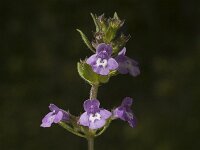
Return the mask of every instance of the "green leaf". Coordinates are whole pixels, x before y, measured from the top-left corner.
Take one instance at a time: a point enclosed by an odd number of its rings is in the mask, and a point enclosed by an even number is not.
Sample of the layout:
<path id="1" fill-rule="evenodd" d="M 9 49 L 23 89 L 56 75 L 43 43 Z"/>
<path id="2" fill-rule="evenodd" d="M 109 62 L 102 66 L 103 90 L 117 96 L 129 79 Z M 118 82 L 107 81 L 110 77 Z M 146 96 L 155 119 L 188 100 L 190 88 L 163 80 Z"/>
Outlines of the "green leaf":
<path id="1" fill-rule="evenodd" d="M 92 46 L 90 42 L 86 36 L 81 30 L 77 29 L 76 29 L 80 34 L 82 38 L 82 39 L 87 46 L 91 51 L 95 52 L 95 51 Z"/>
<path id="2" fill-rule="evenodd" d="M 110 76 L 109 75 L 105 76 L 101 75 L 98 75 L 98 79 L 100 83 L 107 83 L 109 80 Z"/>
<path id="3" fill-rule="evenodd" d="M 87 64 L 83 62 L 78 62 L 77 67 L 79 75 L 86 81 L 90 84 L 99 84 L 98 77 L 98 75 L 94 72 L 93 71 L 91 67 Z"/>
<path id="4" fill-rule="evenodd" d="M 110 77 L 114 75 L 113 74 L 112 72 L 108 75 L 106 76 L 100 75 L 96 73 L 92 70 L 91 66 L 87 64 L 87 63 L 83 61 L 84 62 L 78 62 L 77 65 L 78 72 L 81 77 L 90 84 L 93 85 L 97 85 L 101 83 L 106 83 L 108 82 Z"/>
<path id="5" fill-rule="evenodd" d="M 96 28 L 96 32 L 99 32 L 100 30 L 100 28 L 97 22 L 96 16 L 94 14 L 90 13 L 94 22 Z"/>

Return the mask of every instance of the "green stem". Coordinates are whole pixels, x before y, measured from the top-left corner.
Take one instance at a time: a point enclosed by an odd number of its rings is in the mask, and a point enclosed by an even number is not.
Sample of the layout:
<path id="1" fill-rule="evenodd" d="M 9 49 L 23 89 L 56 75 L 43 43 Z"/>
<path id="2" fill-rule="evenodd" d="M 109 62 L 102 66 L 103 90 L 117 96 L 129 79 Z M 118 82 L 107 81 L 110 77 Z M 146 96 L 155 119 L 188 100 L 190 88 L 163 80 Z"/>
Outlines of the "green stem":
<path id="1" fill-rule="evenodd" d="M 73 130 L 73 128 L 72 128 L 66 124 L 62 122 L 60 122 L 59 125 L 63 127 L 63 128 L 76 135 L 80 137 L 86 138 L 86 136 Z"/>
<path id="2" fill-rule="evenodd" d="M 100 132 L 95 135 L 95 137 L 99 136 L 103 133 L 104 133 L 107 128 L 108 127 L 104 127 Z"/>
<path id="3" fill-rule="evenodd" d="M 95 85 L 93 84 L 90 91 L 90 100 L 96 99 L 97 97 L 98 89 L 98 85 Z"/>
<path id="4" fill-rule="evenodd" d="M 95 138 L 92 137 L 88 138 L 88 150 L 94 150 L 94 139 Z"/>

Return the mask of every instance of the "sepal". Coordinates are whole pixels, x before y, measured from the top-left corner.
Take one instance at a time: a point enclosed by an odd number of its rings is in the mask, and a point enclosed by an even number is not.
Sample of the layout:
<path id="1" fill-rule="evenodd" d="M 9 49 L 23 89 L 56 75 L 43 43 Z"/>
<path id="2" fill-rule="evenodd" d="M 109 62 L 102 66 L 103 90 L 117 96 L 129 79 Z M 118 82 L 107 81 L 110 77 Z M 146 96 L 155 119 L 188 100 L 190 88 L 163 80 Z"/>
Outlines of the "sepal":
<path id="1" fill-rule="evenodd" d="M 105 33 L 104 41 L 107 43 L 110 43 L 116 36 L 118 30 L 123 26 L 124 22 L 124 20 L 120 20 L 120 19 L 117 14 L 116 11 L 113 17 L 114 18 L 109 18 L 107 22 L 108 22 L 108 27 Z"/>
<path id="2" fill-rule="evenodd" d="M 94 35 L 95 41 L 98 43 L 102 42 L 106 43 L 110 43 L 114 38 L 115 40 L 116 34 L 117 36 L 117 31 L 119 31 L 119 29 L 123 26 L 124 22 L 124 20 L 121 20 L 118 16 L 116 12 L 115 11 L 113 18 L 105 18 L 104 14 L 103 14 L 100 16 L 95 15 L 91 13 L 91 15 L 95 24 L 96 27 L 96 31 Z"/>
<path id="3" fill-rule="evenodd" d="M 111 42 L 113 49 L 113 53 L 118 53 L 126 44 L 131 37 L 130 35 L 126 36 L 123 34 L 120 35 L 120 36 Z"/>
<path id="4" fill-rule="evenodd" d="M 100 27 L 98 22 L 97 21 L 97 15 L 95 13 L 95 15 L 92 13 L 90 13 L 93 20 L 96 28 L 96 32 L 99 32 L 100 31 Z"/>

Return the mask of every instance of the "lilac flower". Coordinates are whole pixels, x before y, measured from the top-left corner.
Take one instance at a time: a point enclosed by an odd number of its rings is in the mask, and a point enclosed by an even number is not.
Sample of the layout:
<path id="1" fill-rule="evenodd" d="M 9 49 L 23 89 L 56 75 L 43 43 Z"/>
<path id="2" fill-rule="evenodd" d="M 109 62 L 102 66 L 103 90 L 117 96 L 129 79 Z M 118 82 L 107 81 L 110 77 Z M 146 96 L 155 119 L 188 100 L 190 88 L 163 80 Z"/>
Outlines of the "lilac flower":
<path id="1" fill-rule="evenodd" d="M 138 68 L 138 63 L 134 60 L 126 56 L 125 57 L 126 50 L 125 46 L 118 54 L 119 55 L 115 58 L 119 65 L 120 66 L 116 69 L 122 74 L 126 74 L 128 73 L 132 75 L 133 76 L 138 76 L 140 73 L 139 66 Z"/>
<path id="2" fill-rule="evenodd" d="M 136 119 L 133 113 L 132 112 L 131 108 L 132 102 L 132 98 L 128 97 L 125 97 L 122 102 L 121 106 L 118 107 L 113 111 L 114 115 L 115 118 L 119 118 L 124 121 L 127 121 L 131 127 L 135 127 L 136 125 Z"/>
<path id="3" fill-rule="evenodd" d="M 86 62 L 88 64 L 92 67 L 93 71 L 97 73 L 97 74 L 104 75 L 108 75 L 110 71 L 110 70 L 114 70 L 117 69 L 118 65 L 118 64 L 114 58 L 111 58 L 112 51 L 112 47 L 111 46 L 104 43 L 102 43 L 98 45 L 96 49 L 96 54 L 93 55 L 88 58 Z"/>
<path id="4" fill-rule="evenodd" d="M 96 99 L 92 100 L 87 100 L 85 101 L 83 107 L 84 105 L 84 108 L 85 112 L 81 115 L 79 121 L 80 125 L 86 126 L 90 128 L 91 129 L 98 129 L 103 127 L 106 123 L 106 119 L 107 119 L 112 115 L 111 112 L 105 109 L 101 108 L 99 108 L 100 104 L 101 103 L 97 100 Z"/>
<path id="5" fill-rule="evenodd" d="M 42 127 L 50 127 L 52 123 L 59 123 L 61 121 L 68 121 L 69 119 L 69 113 L 68 113 L 63 110 L 59 108 L 55 105 L 54 104 L 50 104 L 49 107 L 49 109 L 52 111 L 48 113 L 42 120 L 41 128 Z"/>

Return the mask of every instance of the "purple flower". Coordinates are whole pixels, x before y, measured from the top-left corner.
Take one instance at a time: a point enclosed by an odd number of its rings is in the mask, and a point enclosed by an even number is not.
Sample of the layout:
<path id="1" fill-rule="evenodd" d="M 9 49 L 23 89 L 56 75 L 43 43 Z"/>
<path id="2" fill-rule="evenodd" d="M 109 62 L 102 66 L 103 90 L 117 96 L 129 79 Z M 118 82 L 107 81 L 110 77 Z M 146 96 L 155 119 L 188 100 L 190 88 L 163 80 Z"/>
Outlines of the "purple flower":
<path id="1" fill-rule="evenodd" d="M 42 120 L 41 128 L 42 127 L 50 127 L 52 123 L 59 123 L 61 121 L 68 121 L 69 119 L 69 113 L 68 113 L 63 110 L 59 108 L 55 105 L 54 104 L 50 104 L 49 107 L 49 109 L 52 111 L 48 113 Z"/>
<path id="2" fill-rule="evenodd" d="M 106 123 L 106 119 L 108 119 L 112 114 L 111 112 L 105 109 L 101 108 L 99 108 L 100 104 L 101 103 L 97 100 L 96 99 L 92 100 L 87 100 L 85 101 L 83 107 L 84 105 L 84 108 L 85 112 L 80 116 L 79 121 L 80 125 L 86 126 L 90 128 L 91 129 L 98 129 L 103 127 Z"/>
<path id="3" fill-rule="evenodd" d="M 134 60 L 126 56 L 125 57 L 126 50 L 125 46 L 118 54 L 119 55 L 115 58 L 119 65 L 120 66 L 116 69 L 122 74 L 126 74 L 128 73 L 132 75 L 133 76 L 138 76 L 140 73 L 139 66 L 138 68 L 138 63 Z"/>
<path id="4" fill-rule="evenodd" d="M 118 64 L 114 58 L 111 58 L 112 51 L 112 47 L 111 46 L 104 43 L 102 43 L 98 45 L 96 49 L 96 54 L 93 55 L 88 58 L 86 62 L 88 64 L 92 67 L 93 71 L 97 73 L 97 74 L 104 75 L 108 75 L 110 71 L 110 70 L 114 70 L 118 68 Z"/>
<path id="5" fill-rule="evenodd" d="M 118 107 L 113 111 L 114 115 L 115 118 L 119 118 L 124 121 L 127 121 L 131 127 L 135 127 L 136 125 L 136 119 L 133 113 L 132 112 L 131 108 L 132 102 L 132 98 L 128 97 L 125 97 L 122 102 L 121 106 Z"/>

